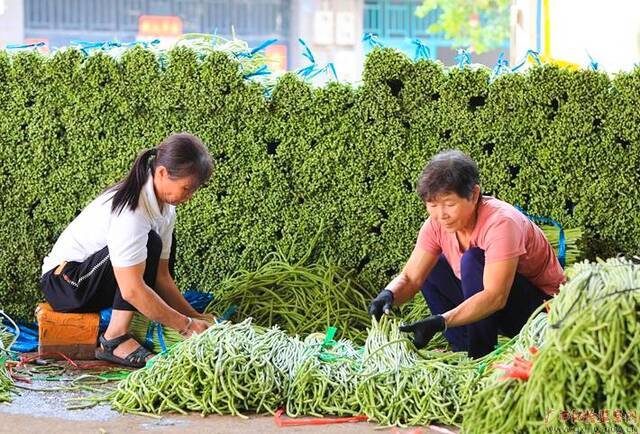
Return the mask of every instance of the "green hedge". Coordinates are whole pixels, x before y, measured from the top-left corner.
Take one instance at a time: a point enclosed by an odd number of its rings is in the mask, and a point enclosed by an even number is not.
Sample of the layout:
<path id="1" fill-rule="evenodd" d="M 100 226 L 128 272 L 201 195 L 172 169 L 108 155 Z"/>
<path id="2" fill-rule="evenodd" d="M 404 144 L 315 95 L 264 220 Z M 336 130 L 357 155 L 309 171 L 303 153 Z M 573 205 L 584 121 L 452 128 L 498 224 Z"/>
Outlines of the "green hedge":
<path id="1" fill-rule="evenodd" d="M 413 246 L 417 232 L 426 214 L 414 191 L 415 180 L 426 161 L 439 150 L 456 147 L 469 153 L 480 163 L 484 190 L 507 201 L 520 204 L 533 213 L 552 217 L 569 226 L 583 225 L 590 235 L 591 254 L 636 253 L 640 242 L 640 109 L 640 69 L 611 78 L 601 72 L 564 70 L 551 66 L 537 67 L 524 74 L 505 74 L 493 80 L 488 68 L 444 68 L 438 63 L 427 61 L 412 62 L 402 54 L 384 48 L 369 54 L 361 86 L 336 83 L 315 89 L 291 73 L 281 78 L 268 98 L 260 84 L 245 80 L 235 63 L 219 52 L 203 58 L 188 49 L 175 49 L 163 63 L 151 52 L 135 47 L 118 60 L 101 53 L 87 57 L 77 50 L 64 50 L 48 58 L 35 53 L 0 54 L 0 307 L 18 316 L 29 317 L 40 296 L 37 283 L 42 259 L 63 229 L 92 198 L 125 174 L 138 152 L 159 142 L 171 131 L 188 131 L 198 135 L 208 144 L 217 164 L 212 182 L 178 210 L 179 285 L 213 291 L 220 280 L 234 270 L 253 267 L 278 244 L 300 246 L 300 253 L 324 222 L 322 251 L 333 259 L 358 270 L 381 285 L 400 268 Z"/>

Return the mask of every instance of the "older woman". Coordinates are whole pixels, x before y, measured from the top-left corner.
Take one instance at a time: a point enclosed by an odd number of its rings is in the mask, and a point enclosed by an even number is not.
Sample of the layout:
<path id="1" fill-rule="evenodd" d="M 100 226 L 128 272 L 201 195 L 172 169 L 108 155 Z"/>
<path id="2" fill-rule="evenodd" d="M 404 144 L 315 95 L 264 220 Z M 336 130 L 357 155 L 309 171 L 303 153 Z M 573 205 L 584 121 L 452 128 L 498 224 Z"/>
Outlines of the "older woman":
<path id="1" fill-rule="evenodd" d="M 443 333 L 455 351 L 467 351 L 471 357 L 480 357 L 490 352 L 496 344 L 498 332 L 511 337 L 518 333 L 533 311 L 547 299 L 556 294 L 564 278 L 562 268 L 543 232 L 525 216 L 509 204 L 481 193 L 478 167 L 471 158 L 459 151 L 440 152 L 427 165 L 418 179 L 417 192 L 424 203 L 430 216 L 420 229 L 415 247 L 401 273 L 389 283 L 371 303 L 369 313 L 379 318 L 384 313 L 388 313 L 393 305 L 400 305 L 411 300 L 420 289 L 433 315 L 426 319 L 400 327 L 402 331 L 414 333 L 414 343 L 419 348 L 424 347 L 438 331 Z"/>

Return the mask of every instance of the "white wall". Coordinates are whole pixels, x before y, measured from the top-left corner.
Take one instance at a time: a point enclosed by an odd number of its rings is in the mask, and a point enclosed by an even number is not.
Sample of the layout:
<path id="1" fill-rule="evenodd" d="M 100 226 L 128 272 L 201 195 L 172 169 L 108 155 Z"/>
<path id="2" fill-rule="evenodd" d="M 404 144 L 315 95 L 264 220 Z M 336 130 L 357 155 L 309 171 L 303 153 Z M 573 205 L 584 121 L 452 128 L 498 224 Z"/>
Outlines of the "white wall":
<path id="1" fill-rule="evenodd" d="M 551 57 L 585 66 L 589 65 L 588 53 L 599 63 L 599 67 L 609 72 L 632 69 L 635 63 L 640 63 L 640 0 L 549 0 L 550 43 Z M 536 49 L 536 22 L 537 0 L 514 0 L 512 11 L 512 41 L 511 64 L 523 58 L 527 49 Z M 544 18 L 541 41 L 544 47 Z"/>
<path id="2" fill-rule="evenodd" d="M 550 11 L 551 35 L 551 51 L 554 57 L 584 65 L 589 63 L 587 52 L 599 63 L 600 67 L 609 72 L 631 69 L 635 63 L 640 62 L 640 1 L 634 0 L 609 0 L 605 1 L 591 0 L 552 0 Z"/>
<path id="3" fill-rule="evenodd" d="M 5 45 L 14 43 L 21 44 L 24 38 L 24 29 L 23 0 L 0 0 L 0 48 L 3 48 Z"/>

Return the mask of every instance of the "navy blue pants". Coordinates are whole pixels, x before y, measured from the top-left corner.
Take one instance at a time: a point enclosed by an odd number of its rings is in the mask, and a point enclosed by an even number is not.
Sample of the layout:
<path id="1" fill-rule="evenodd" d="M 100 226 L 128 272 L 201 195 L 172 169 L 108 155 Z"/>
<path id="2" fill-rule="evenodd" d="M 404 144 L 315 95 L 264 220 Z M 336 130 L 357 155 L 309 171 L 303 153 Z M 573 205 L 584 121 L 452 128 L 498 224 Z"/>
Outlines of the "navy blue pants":
<path id="1" fill-rule="evenodd" d="M 516 336 L 535 309 L 543 302 L 550 297 L 531 283 L 517 272 L 505 308 L 478 322 L 464 326 L 449 328 L 443 333 L 455 351 L 467 351 L 471 357 L 480 357 L 492 351 L 497 343 L 498 333 L 511 337 Z M 464 253 L 461 260 L 461 281 L 456 277 L 451 267 L 442 254 L 436 265 L 423 284 L 422 293 L 430 309 L 433 314 L 441 314 L 454 308 L 475 294 L 483 290 L 483 275 L 485 263 L 484 251 L 478 248 L 471 248 Z"/>

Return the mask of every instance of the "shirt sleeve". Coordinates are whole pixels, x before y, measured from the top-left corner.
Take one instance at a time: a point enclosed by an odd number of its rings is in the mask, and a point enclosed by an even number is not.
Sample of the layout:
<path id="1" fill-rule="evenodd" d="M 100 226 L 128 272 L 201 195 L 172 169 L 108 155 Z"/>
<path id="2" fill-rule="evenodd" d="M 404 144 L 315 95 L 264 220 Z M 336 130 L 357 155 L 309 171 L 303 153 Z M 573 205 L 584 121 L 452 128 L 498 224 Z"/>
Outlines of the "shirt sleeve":
<path id="1" fill-rule="evenodd" d="M 521 256 L 526 253 L 524 230 L 517 222 L 509 218 L 504 218 L 497 221 L 487 229 L 486 235 L 485 263 L 489 263 L 501 261 Z"/>
<path id="2" fill-rule="evenodd" d="M 173 235 L 173 231 L 175 226 L 175 219 L 176 217 L 175 210 L 171 210 L 173 211 L 169 214 L 169 220 L 167 224 L 163 228 L 160 235 L 162 242 L 162 249 L 160 259 L 169 259 L 170 255 L 171 248 Z"/>
<path id="3" fill-rule="evenodd" d="M 136 265 L 145 261 L 147 257 L 147 248 L 148 234 L 151 228 L 149 223 L 141 214 L 125 209 L 121 213 L 112 215 L 107 236 L 107 244 L 111 262 L 114 267 L 126 267 Z"/>
<path id="4" fill-rule="evenodd" d="M 442 250 L 440 242 L 439 232 L 431 218 L 428 218 L 422 226 L 419 232 L 417 241 L 416 246 L 432 254 L 437 256 L 441 254 Z"/>

